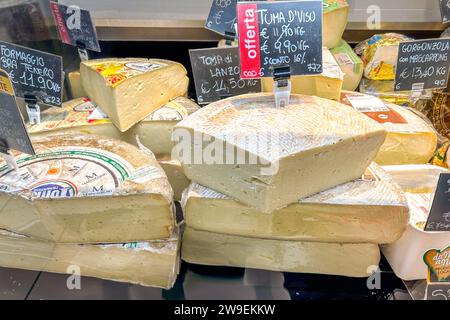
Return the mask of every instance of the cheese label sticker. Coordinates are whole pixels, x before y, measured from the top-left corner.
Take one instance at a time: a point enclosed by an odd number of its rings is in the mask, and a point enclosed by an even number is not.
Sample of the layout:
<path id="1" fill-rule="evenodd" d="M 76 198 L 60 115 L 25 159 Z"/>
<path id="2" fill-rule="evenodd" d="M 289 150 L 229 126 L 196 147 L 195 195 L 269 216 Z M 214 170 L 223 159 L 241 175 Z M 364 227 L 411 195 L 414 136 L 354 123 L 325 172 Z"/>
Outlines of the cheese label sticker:
<path id="1" fill-rule="evenodd" d="M 94 65 L 91 65 L 91 67 L 101 74 L 110 86 L 115 87 L 125 80 L 134 76 L 159 69 L 168 65 L 161 63 L 139 62 L 135 62 L 121 63 L 118 62 L 114 63 L 102 63 Z"/>
<path id="2" fill-rule="evenodd" d="M 423 259 L 428 268 L 429 268 L 430 272 L 434 274 L 439 282 L 450 282 L 450 246 L 443 250 L 433 249 L 429 250 L 424 254 Z"/>
<path id="3" fill-rule="evenodd" d="M 368 95 L 357 93 L 343 93 L 341 98 L 341 102 L 350 106 L 363 113 L 374 120 L 381 124 L 387 123 L 400 124 L 406 124 L 407 122 L 399 113 L 390 108 L 380 99 L 376 97 Z"/>
<path id="4" fill-rule="evenodd" d="M 112 195 L 117 188 L 134 174 L 135 170 L 132 165 L 122 158 L 110 152 L 86 147 L 56 147 L 46 152 L 31 156 L 24 155 L 17 160 L 20 169 L 18 173 L 5 166 L 0 167 L 0 190 L 4 192 L 21 193 L 31 198 L 62 198 L 103 196 Z M 147 175 L 141 174 L 141 180 Z"/>

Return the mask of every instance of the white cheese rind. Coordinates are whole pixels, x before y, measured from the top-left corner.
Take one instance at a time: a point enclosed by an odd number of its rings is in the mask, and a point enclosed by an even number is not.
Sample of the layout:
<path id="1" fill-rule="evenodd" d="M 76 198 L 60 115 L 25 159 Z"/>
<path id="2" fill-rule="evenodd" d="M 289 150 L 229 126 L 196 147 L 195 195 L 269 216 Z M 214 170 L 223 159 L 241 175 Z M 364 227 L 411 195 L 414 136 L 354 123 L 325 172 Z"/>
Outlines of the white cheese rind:
<path id="1" fill-rule="evenodd" d="M 159 240 L 142 242 L 102 245 L 88 245 L 54 243 L 30 238 L 19 234 L 0 230 L 0 266 L 5 267 L 59 273 L 71 273 L 71 267 L 78 267 L 81 275 L 109 280 L 132 283 L 146 286 L 159 287 L 167 289 L 172 287 L 176 279 L 179 269 L 179 237 L 177 233 L 167 240 Z"/>
<path id="2" fill-rule="evenodd" d="M 0 227 L 40 239 L 59 242 L 82 243 L 112 243 L 168 238 L 174 227 L 174 217 L 172 209 L 173 192 L 165 174 L 155 159 L 149 156 L 135 147 L 117 140 L 91 135 L 83 136 L 79 135 L 57 136 L 32 139 L 37 156 L 15 155 L 20 169 L 18 173 L 8 169 L 4 162 L 0 164 Z"/>
<path id="3" fill-rule="evenodd" d="M 241 267 L 288 272 L 313 273 L 357 277 L 367 277 L 372 273 L 373 267 L 378 265 L 380 258 L 379 245 L 371 244 L 350 244 L 328 243 L 275 240 L 252 238 L 201 231 L 187 227 L 183 235 L 182 258 L 186 262 L 198 264 L 220 266 Z"/>
<path id="4" fill-rule="evenodd" d="M 176 97 L 183 95 L 187 91 L 189 80 L 186 75 L 187 71 L 181 64 L 167 60 L 153 59 L 123 58 L 125 59 L 103 59 L 83 61 L 80 66 L 80 70 L 83 87 L 88 96 L 99 104 L 104 112 L 109 116 L 116 127 L 122 132 L 126 131 L 157 109 Z"/>
<path id="5" fill-rule="evenodd" d="M 313 194 L 360 177 L 374 158 L 385 138 L 386 132 L 379 124 L 349 107 L 333 101 L 309 96 L 291 95 L 289 106 L 279 109 L 275 108 L 273 94 L 249 94 L 223 100 L 206 106 L 178 124 L 174 130 L 174 140 L 179 141 L 172 157 L 182 162 L 184 171 L 189 179 L 211 188 L 264 212 L 271 212 Z M 224 164 L 226 159 L 214 159 L 222 162 L 209 161 L 210 144 L 197 138 L 213 138 L 219 154 L 229 154 L 237 149 L 236 154 L 245 154 L 246 158 L 230 159 L 232 164 Z M 259 160 L 251 162 L 251 158 Z"/>
<path id="6" fill-rule="evenodd" d="M 336 187 L 311 196 L 267 215 L 204 186 L 194 183 L 183 193 L 182 205 L 187 226 L 199 230 L 257 238 L 349 243 L 373 243 L 378 244 L 391 243 L 400 238 L 408 223 L 409 216 L 406 201 L 401 190 L 383 170 L 372 163 L 370 168 L 362 178 Z"/>

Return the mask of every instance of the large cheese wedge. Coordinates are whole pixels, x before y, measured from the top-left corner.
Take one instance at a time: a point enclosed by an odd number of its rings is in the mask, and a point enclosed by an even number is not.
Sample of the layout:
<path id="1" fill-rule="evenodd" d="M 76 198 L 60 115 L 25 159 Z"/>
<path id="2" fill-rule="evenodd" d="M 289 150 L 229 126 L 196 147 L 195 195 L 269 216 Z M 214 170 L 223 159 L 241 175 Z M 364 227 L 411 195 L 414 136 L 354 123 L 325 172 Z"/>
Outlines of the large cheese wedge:
<path id="1" fill-rule="evenodd" d="M 349 100 L 356 101 L 355 107 L 384 126 L 388 133 L 385 141 L 375 159 L 378 164 L 383 165 L 427 164 L 435 152 L 437 145 L 437 135 L 434 129 L 423 119 L 416 114 L 410 109 L 382 101 L 375 97 L 353 92 L 344 92 L 342 101 L 347 104 Z"/>
<path id="2" fill-rule="evenodd" d="M 327 48 L 323 48 L 323 70 L 322 74 L 314 76 L 295 76 L 291 77 L 291 92 L 297 94 L 314 95 L 323 98 L 335 100 L 339 100 L 344 79 L 344 74 L 335 59 Z M 273 78 L 266 78 L 261 78 L 262 88 L 262 92 L 273 92 L 273 88 L 274 82 Z"/>
<path id="3" fill-rule="evenodd" d="M 41 112 L 41 124 L 27 124 L 27 129 L 31 136 L 46 136 L 58 134 L 80 133 L 85 134 L 93 134 L 106 136 L 124 141 L 132 144 L 137 145 L 137 137 L 142 144 L 153 152 L 158 157 L 170 157 L 173 146 L 171 139 L 172 131 L 173 127 L 180 121 L 200 108 L 196 103 L 189 99 L 184 97 L 178 97 L 157 110 L 140 122 L 124 133 L 120 132 L 97 104 L 88 98 L 79 98 L 63 103 L 62 108 L 52 108 Z"/>
<path id="4" fill-rule="evenodd" d="M 346 27 L 348 19 L 350 8 L 346 0 L 323 0 L 323 37 L 322 41 L 324 46 L 330 48 L 334 48 L 338 46 Z"/>
<path id="5" fill-rule="evenodd" d="M 186 70 L 181 64 L 167 60 L 130 58 L 122 59 L 103 59 L 83 61 L 80 66 L 80 70 L 83 87 L 88 96 L 99 104 L 104 112 L 108 115 L 121 132 L 125 131 L 163 105 L 173 99 L 186 93 L 189 81 Z"/>
<path id="6" fill-rule="evenodd" d="M 68 81 L 71 97 L 73 99 L 86 97 L 87 95 L 82 85 L 80 72 L 78 71 L 73 71 L 68 73 Z"/>
<path id="7" fill-rule="evenodd" d="M 172 209 L 173 192 L 165 174 L 155 159 L 135 147 L 117 140 L 93 135 L 62 135 L 33 139 L 36 155 L 32 156 L 21 154 L 15 155 L 20 168 L 18 172 L 10 170 L 4 162 L 0 163 L 0 227 L 9 230 L 37 238 L 59 242 L 82 243 L 116 243 L 167 238 L 171 235 L 174 224 L 174 215 Z"/>
<path id="8" fill-rule="evenodd" d="M 360 178 L 377 153 L 386 136 L 386 132 L 382 126 L 348 106 L 330 100 L 309 96 L 291 95 L 289 105 L 279 109 L 275 108 L 274 96 L 270 94 L 249 94 L 230 98 L 213 103 L 201 109 L 177 125 L 174 130 L 174 139 L 177 143 L 172 156 L 181 162 L 186 176 L 191 180 L 220 192 L 264 212 L 270 212 L 296 202 L 300 199 L 340 184 Z"/>
<path id="9" fill-rule="evenodd" d="M 262 213 L 213 190 L 195 183 L 191 184 L 184 194 L 182 203 L 186 224 L 190 227 L 200 230 L 259 238 L 332 242 L 376 243 L 380 244 L 393 242 L 401 236 L 408 223 L 409 216 L 406 201 L 401 190 L 381 168 L 373 164 L 366 172 L 362 178 L 316 194 L 269 214 Z"/>
<path id="10" fill-rule="evenodd" d="M 80 276 L 85 276 L 149 286 L 159 287 L 168 289 L 172 287 L 176 279 L 179 268 L 179 235 L 173 235 L 169 240 L 159 240 L 118 244 L 84 244 L 86 245 L 55 243 L 39 240 L 4 230 L 0 230 L 0 266 L 5 267 L 59 273 L 66 273 L 79 272 Z"/>
<path id="11" fill-rule="evenodd" d="M 176 160 L 166 160 L 162 159 L 158 161 L 162 168 L 165 172 L 174 192 L 174 200 L 180 201 L 182 196 L 183 191 L 189 187 L 190 181 L 185 175 L 182 167 L 180 162 Z"/>
<path id="12" fill-rule="evenodd" d="M 379 246 L 375 244 L 349 244 L 291 241 L 284 240 L 262 239 L 223 234 L 197 230 L 187 227 L 183 235 L 182 258 L 186 262 L 198 264 L 220 266 L 243 267 L 276 271 L 310 273 L 337 275 L 355 277 L 368 277 L 371 273 L 371 268 L 378 265 L 380 258 Z"/>
<path id="13" fill-rule="evenodd" d="M 362 78 L 364 67 L 363 63 L 359 56 L 355 53 L 348 43 L 341 39 L 338 46 L 330 50 L 333 56 L 340 67 L 344 74 L 344 79 L 342 87 L 343 90 L 348 90 L 353 91 L 357 89 Z"/>

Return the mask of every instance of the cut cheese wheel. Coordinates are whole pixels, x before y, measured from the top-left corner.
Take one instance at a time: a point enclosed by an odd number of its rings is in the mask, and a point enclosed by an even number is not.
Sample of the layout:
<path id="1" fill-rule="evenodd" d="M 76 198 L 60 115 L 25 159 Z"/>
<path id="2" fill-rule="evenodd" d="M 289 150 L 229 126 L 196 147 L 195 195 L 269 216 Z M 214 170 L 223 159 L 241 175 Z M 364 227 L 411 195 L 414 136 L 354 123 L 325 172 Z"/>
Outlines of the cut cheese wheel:
<path id="1" fill-rule="evenodd" d="M 200 108 L 196 103 L 189 99 L 184 97 L 178 97 L 157 110 L 142 121 L 134 126 L 128 131 L 123 133 L 118 130 L 99 106 L 88 98 L 82 98 L 76 99 L 63 103 L 62 108 L 51 108 L 41 113 L 41 124 L 27 124 L 27 129 L 31 136 L 46 136 L 58 134 L 72 134 L 70 133 L 93 134 L 106 136 L 124 141 L 132 144 L 137 145 L 137 136 L 142 144 L 153 152 L 158 157 L 170 157 L 173 146 L 171 139 L 173 127 L 180 121 Z"/>
<path id="2" fill-rule="evenodd" d="M 87 95 L 82 85 L 80 73 L 79 71 L 74 71 L 69 73 L 68 74 L 68 81 L 70 92 L 72 99 L 81 98 L 86 97 Z"/>
<path id="3" fill-rule="evenodd" d="M 159 240 L 118 244 L 87 245 L 55 243 L 33 239 L 29 237 L 3 230 L 0 230 L 0 266 L 5 267 L 59 273 L 67 273 L 72 274 L 72 270 L 79 272 L 83 276 L 94 277 L 104 279 L 137 284 L 146 286 L 159 287 L 167 289 L 172 287 L 176 279 L 179 268 L 179 238 L 177 234 L 166 240 Z"/>
<path id="4" fill-rule="evenodd" d="M 187 226 L 200 230 L 243 236 L 272 239 L 299 240 L 325 242 L 376 243 L 380 244 L 391 243 L 400 238 L 408 223 L 409 215 L 406 201 L 401 190 L 381 168 L 373 164 L 366 172 L 362 178 L 333 188 L 314 195 L 269 214 L 262 213 L 213 190 L 195 183 L 191 184 L 184 194 L 182 203 L 185 219 Z"/>
<path id="5" fill-rule="evenodd" d="M 276 271 L 310 273 L 337 275 L 355 277 L 366 277 L 371 275 L 371 267 L 378 265 L 380 258 L 379 246 L 375 244 L 346 244 L 277 240 L 261 239 L 201 231 L 187 227 L 183 235 L 182 258 L 186 262 L 198 264 L 220 266 L 243 267 Z"/>
<path id="6" fill-rule="evenodd" d="M 314 95 L 323 98 L 335 100 L 339 100 L 344 79 L 344 74 L 336 61 L 328 49 L 323 48 L 323 70 L 322 74 L 314 76 L 295 76 L 291 77 L 291 85 L 292 87 L 291 92 L 297 94 Z M 274 80 L 266 77 L 261 79 L 262 89 L 263 92 L 273 92 Z"/>
<path id="7" fill-rule="evenodd" d="M 341 40 L 338 46 L 330 50 L 333 56 L 340 67 L 344 74 L 344 79 L 342 87 L 343 90 L 348 90 L 353 91 L 357 89 L 362 78 L 364 68 L 362 60 L 359 57 L 353 50 L 348 43 L 341 39 Z"/>
<path id="8" fill-rule="evenodd" d="M 174 192 L 174 200 L 180 201 L 183 191 L 189 187 L 190 181 L 185 175 L 182 167 L 180 162 L 175 160 L 157 160 L 166 174 Z"/>
<path id="9" fill-rule="evenodd" d="M 323 0 L 323 37 L 322 41 L 324 46 L 330 48 L 334 48 L 338 46 L 346 27 L 348 19 L 350 8 L 346 0 Z"/>
<path id="10" fill-rule="evenodd" d="M 425 121 L 408 108 L 384 102 L 375 97 L 354 92 L 344 92 L 342 102 L 352 104 L 348 101 L 356 98 L 357 104 L 357 108 L 371 118 L 377 121 L 384 126 L 388 133 L 385 141 L 375 159 L 379 165 L 427 164 L 432 157 L 437 147 L 437 135 L 433 128 Z"/>
<path id="11" fill-rule="evenodd" d="M 135 147 L 117 140 L 93 135 L 60 135 L 52 137 L 32 139 L 37 155 L 16 154 L 19 171 L 10 170 L 4 162 L 0 164 L 0 227 L 9 230 L 37 238 L 59 242 L 82 243 L 116 243 L 167 238 L 171 235 L 174 224 L 174 215 L 172 209 L 173 192 L 165 174 L 155 159 Z"/>
<path id="12" fill-rule="evenodd" d="M 156 110 L 171 100 L 186 93 L 189 81 L 186 75 L 186 70 L 181 64 L 167 60 L 151 59 L 125 58 L 127 59 L 105 59 L 82 61 L 80 70 L 83 87 L 88 96 L 99 104 L 104 112 L 108 115 L 120 131 L 124 132 Z"/>
<path id="13" fill-rule="evenodd" d="M 241 202 L 264 212 L 270 212 L 296 202 L 300 199 L 340 184 L 360 178 L 377 153 L 385 138 L 386 132 L 382 126 L 348 106 L 329 100 L 310 96 L 290 95 L 290 105 L 279 109 L 275 108 L 274 96 L 270 94 L 250 94 L 230 98 L 213 103 L 201 109 L 177 125 L 174 130 L 174 141 L 178 141 L 172 155 L 182 163 L 187 177 L 191 180 L 225 194 Z"/>

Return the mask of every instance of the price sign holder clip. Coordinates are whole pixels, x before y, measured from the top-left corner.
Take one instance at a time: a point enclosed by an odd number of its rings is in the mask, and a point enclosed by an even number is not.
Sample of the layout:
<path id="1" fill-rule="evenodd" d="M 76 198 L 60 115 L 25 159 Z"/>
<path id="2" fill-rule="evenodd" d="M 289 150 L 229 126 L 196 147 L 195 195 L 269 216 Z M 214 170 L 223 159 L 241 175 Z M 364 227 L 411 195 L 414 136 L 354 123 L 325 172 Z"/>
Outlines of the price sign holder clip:
<path id="1" fill-rule="evenodd" d="M 412 89 L 410 95 L 411 102 L 414 104 L 418 101 L 423 94 L 424 87 L 424 83 L 415 83 L 412 85 Z"/>
<path id="2" fill-rule="evenodd" d="M 31 95 L 25 95 L 26 109 L 28 115 L 29 121 L 32 124 L 40 124 L 41 120 L 40 111 L 40 107 L 37 103 L 37 99 L 35 96 Z"/>
<path id="3" fill-rule="evenodd" d="M 19 169 L 16 161 L 14 156 L 10 153 L 10 150 L 7 143 L 3 140 L 0 140 L 0 154 L 6 162 L 9 168 L 16 171 Z"/>
<path id="4" fill-rule="evenodd" d="M 289 105 L 290 96 L 291 92 L 291 78 L 290 80 L 291 75 L 290 66 L 280 66 L 273 69 L 274 81 L 274 90 L 273 90 L 275 98 L 275 102 L 276 108 L 284 107 Z"/>
<path id="5" fill-rule="evenodd" d="M 225 42 L 227 46 L 232 46 L 236 39 L 236 32 L 232 31 L 225 31 L 225 36 L 226 42 Z"/>
<path id="6" fill-rule="evenodd" d="M 85 61 L 89 60 L 89 54 L 84 43 L 80 41 L 76 41 L 76 44 L 78 51 L 79 56 L 81 61 Z"/>

